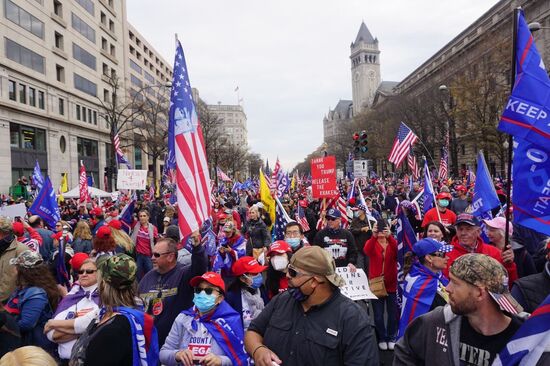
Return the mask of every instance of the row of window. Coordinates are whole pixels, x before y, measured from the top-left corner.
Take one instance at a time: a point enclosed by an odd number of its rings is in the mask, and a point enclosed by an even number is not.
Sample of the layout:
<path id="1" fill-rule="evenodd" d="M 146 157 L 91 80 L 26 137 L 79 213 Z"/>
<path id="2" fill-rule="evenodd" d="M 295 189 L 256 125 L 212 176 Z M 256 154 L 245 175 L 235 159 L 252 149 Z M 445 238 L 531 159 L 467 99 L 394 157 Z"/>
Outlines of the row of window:
<path id="1" fill-rule="evenodd" d="M 8 80 L 8 96 L 10 100 L 14 101 L 18 101 L 23 104 L 27 104 L 33 107 L 37 107 L 41 109 L 45 109 L 45 95 L 44 91 L 38 90 L 36 88 L 25 85 L 27 84 L 18 83 L 12 80 Z"/>
<path id="2" fill-rule="evenodd" d="M 14 148 L 38 151 L 46 151 L 46 131 L 43 129 L 20 125 L 14 123 L 10 123 L 10 146 Z"/>
<path id="3" fill-rule="evenodd" d="M 5 0 L 5 17 L 9 20 L 18 25 L 29 32 L 42 39 L 44 38 L 44 23 L 23 9 L 18 6 L 10 0 Z"/>
<path id="4" fill-rule="evenodd" d="M 96 40 L 96 36 L 94 28 L 93 28 L 76 15 L 77 14 L 72 13 L 72 25 L 73 29 L 74 29 L 86 38 L 95 44 Z"/>
<path id="5" fill-rule="evenodd" d="M 91 109 L 84 106 L 82 106 L 78 104 L 76 104 L 76 119 L 80 121 L 90 123 L 90 124 L 97 125 L 97 118 L 98 114 L 97 111 Z"/>
<path id="6" fill-rule="evenodd" d="M 76 0 L 76 2 L 90 14 L 93 16 L 95 15 L 95 11 L 94 4 L 92 0 Z"/>
<path id="7" fill-rule="evenodd" d="M 5 38 L 6 57 L 11 60 L 40 73 L 45 74 L 45 59 L 44 57 L 17 43 L 7 38 Z"/>

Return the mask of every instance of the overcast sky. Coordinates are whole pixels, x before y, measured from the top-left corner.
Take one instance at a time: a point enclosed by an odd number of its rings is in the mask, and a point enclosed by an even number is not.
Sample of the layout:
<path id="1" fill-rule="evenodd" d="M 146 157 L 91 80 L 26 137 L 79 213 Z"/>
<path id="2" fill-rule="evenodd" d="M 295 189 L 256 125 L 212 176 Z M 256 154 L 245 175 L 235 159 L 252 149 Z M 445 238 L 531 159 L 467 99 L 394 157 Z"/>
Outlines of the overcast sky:
<path id="1" fill-rule="evenodd" d="M 373 35 L 379 39 L 382 80 L 400 81 L 496 3 L 496 0 L 294 0 L 147 0 L 127 0 L 128 19 L 156 50 L 172 65 L 174 56 L 174 33 L 178 34 L 186 55 L 191 84 L 198 89 L 201 97 L 208 103 L 237 104 L 237 94 L 233 90 L 238 86 L 248 120 L 248 139 L 250 149 L 269 161 L 272 167 L 277 155 L 285 169 L 290 169 L 322 143 L 322 121 L 329 108 L 334 108 L 339 99 L 351 99 L 350 44 L 355 38 L 363 19 Z"/>

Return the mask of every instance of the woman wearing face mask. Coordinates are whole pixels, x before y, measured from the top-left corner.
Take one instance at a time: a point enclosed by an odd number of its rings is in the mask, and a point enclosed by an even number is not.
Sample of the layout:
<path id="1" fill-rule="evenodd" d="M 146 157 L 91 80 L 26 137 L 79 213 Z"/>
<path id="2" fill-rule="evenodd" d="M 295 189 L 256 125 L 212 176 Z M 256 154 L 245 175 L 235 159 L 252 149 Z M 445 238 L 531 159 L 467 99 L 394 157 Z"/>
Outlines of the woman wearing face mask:
<path id="1" fill-rule="evenodd" d="M 226 300 L 232 308 L 241 314 L 244 330 L 246 331 L 250 323 L 264 308 L 265 288 L 263 285 L 263 278 L 262 274 L 267 268 L 267 266 L 261 266 L 254 257 L 246 256 L 238 259 L 232 266 L 232 271 L 237 278 L 228 289 L 226 296 Z"/>
<path id="2" fill-rule="evenodd" d="M 440 192 L 436 197 L 436 207 L 430 209 L 426 213 L 422 222 L 422 228 L 425 228 L 429 222 L 433 221 L 437 221 L 441 222 L 445 226 L 454 225 L 456 221 L 456 214 L 448 208 L 451 201 L 451 197 L 450 193 L 446 192 Z"/>
<path id="3" fill-rule="evenodd" d="M 268 298 L 271 299 L 276 295 L 285 291 L 288 289 L 288 279 L 286 275 L 288 264 L 293 252 L 291 247 L 287 241 L 279 240 L 271 244 L 268 251 L 267 256 L 269 258 L 268 267 L 266 274 L 266 285 Z"/>
<path id="4" fill-rule="evenodd" d="M 218 273 L 208 272 L 200 276 L 195 277 L 189 282 L 194 288 L 194 306 L 178 315 L 160 352 L 160 362 L 165 365 L 170 366 L 182 365 L 187 366 L 196 365 L 219 366 L 248 365 L 248 356 L 244 351 L 242 345 L 244 334 L 240 315 L 224 300 L 225 286 L 224 281 Z M 219 324 L 225 324 L 221 328 Z"/>

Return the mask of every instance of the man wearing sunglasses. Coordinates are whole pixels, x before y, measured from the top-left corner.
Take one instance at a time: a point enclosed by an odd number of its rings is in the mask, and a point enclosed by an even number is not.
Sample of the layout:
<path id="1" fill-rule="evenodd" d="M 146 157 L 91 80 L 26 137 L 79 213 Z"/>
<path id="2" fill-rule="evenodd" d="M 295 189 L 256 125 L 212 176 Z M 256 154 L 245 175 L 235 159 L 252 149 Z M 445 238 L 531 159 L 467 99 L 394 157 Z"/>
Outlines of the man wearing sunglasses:
<path id="1" fill-rule="evenodd" d="M 317 246 L 301 248 L 291 258 L 287 273 L 289 289 L 273 298 L 259 315 L 251 323 L 245 336 L 245 348 L 258 366 L 270 366 L 277 364 L 286 366 L 329 365 L 379 365 L 375 336 L 366 312 L 351 300 L 341 294 L 339 288 L 346 282 L 337 274 L 334 260 L 327 251 Z"/>
<path id="2" fill-rule="evenodd" d="M 332 208 L 326 212 L 327 227 L 319 231 L 315 236 L 312 244 L 322 247 L 330 253 L 335 261 L 337 267 L 343 267 L 348 266 L 351 272 L 355 272 L 358 255 L 358 252 L 353 234 L 348 230 L 341 227 L 341 213 L 338 209 Z"/>
<path id="3" fill-rule="evenodd" d="M 158 333 L 159 345 L 163 344 L 175 319 L 181 310 L 189 308 L 192 304 L 193 289 L 189 284 L 189 280 L 206 272 L 208 263 L 204 247 L 201 243 L 199 232 L 193 234 L 191 257 L 191 267 L 185 266 L 177 261 L 177 242 L 170 238 L 162 238 L 158 240 L 153 249 L 151 259 L 154 268 L 145 275 L 139 284 L 139 296 L 144 300 L 146 312 L 154 316 L 155 324 Z"/>

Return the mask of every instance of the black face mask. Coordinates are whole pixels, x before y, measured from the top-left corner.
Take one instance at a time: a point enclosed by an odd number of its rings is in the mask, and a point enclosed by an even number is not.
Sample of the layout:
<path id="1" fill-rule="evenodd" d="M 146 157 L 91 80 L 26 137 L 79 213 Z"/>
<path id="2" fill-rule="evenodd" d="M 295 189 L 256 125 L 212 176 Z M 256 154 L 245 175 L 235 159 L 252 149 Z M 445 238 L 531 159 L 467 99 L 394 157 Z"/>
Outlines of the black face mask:
<path id="1" fill-rule="evenodd" d="M 306 294 L 302 292 L 301 287 L 314 278 L 312 277 L 311 277 L 299 286 L 297 287 L 288 287 L 288 291 L 294 299 L 300 302 L 302 302 L 308 299 L 311 294 Z"/>
<path id="2" fill-rule="evenodd" d="M 13 241 L 15 238 L 14 234 L 10 234 L 0 240 L 0 253 L 3 253 L 9 246 Z"/>

